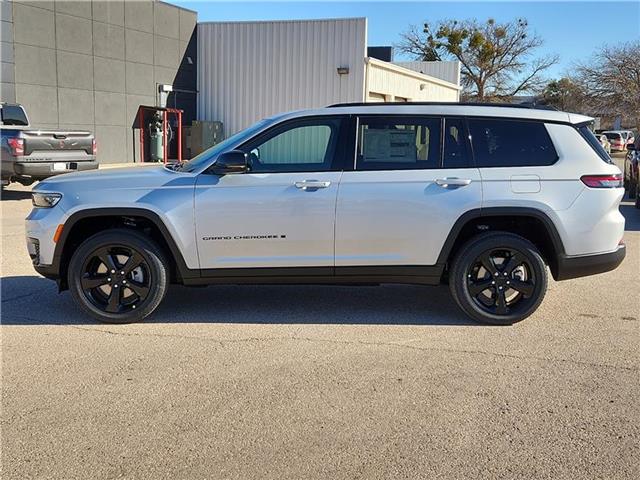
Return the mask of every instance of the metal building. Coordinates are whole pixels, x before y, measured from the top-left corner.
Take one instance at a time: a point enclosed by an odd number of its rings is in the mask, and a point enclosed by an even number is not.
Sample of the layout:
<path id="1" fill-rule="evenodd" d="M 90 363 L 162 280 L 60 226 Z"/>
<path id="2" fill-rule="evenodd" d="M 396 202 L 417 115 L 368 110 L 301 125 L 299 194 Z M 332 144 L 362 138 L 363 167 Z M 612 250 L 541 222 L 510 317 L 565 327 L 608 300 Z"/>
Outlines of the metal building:
<path id="1" fill-rule="evenodd" d="M 262 118 L 281 112 L 298 109 L 320 107 L 339 102 L 388 101 L 458 101 L 460 89 L 459 85 L 367 56 L 367 20 L 363 18 L 320 20 L 245 22 L 207 22 L 198 24 L 198 119 L 223 122 L 226 136 L 232 134 Z"/>

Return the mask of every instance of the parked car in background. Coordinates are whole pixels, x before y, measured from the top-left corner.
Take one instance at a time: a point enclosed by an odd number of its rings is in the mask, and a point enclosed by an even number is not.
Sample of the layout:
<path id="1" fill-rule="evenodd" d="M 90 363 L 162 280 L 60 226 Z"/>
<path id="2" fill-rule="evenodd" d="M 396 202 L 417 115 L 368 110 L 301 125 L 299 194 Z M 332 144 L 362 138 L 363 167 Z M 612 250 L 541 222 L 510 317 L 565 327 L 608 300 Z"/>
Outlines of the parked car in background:
<path id="1" fill-rule="evenodd" d="M 623 152 L 626 151 L 626 147 L 628 135 L 625 131 L 605 131 L 601 133 L 606 136 L 610 143 L 610 147 L 611 151 Z"/>
<path id="2" fill-rule="evenodd" d="M 624 185 L 630 199 L 635 199 L 635 206 L 640 209 L 640 137 L 633 142 L 627 145 L 627 155 L 625 156 L 624 167 Z"/>
<path id="3" fill-rule="evenodd" d="M 98 165 L 96 158 L 96 143 L 93 134 L 88 131 L 38 130 L 31 129 L 25 109 L 19 104 L 1 103 L 0 107 L 1 129 L 1 180 L 3 186 L 13 182 L 18 182 L 24 185 L 29 185 L 35 181 L 44 179 L 55 175 L 77 171 L 97 169 Z"/>
<path id="4" fill-rule="evenodd" d="M 602 134 L 595 134 L 596 137 L 606 152 L 609 154 L 611 153 L 611 144 L 608 139 L 606 135 Z"/>
<path id="5" fill-rule="evenodd" d="M 185 285 L 266 283 L 349 284 L 400 283 L 434 285 L 446 282 L 462 312 L 477 321 L 502 325 L 515 323 L 531 315 L 542 302 L 548 283 L 548 269 L 557 281 L 609 271 L 617 267 L 625 256 L 624 219 L 618 208 L 623 195 L 622 174 L 589 129 L 593 118 L 563 112 L 496 105 L 371 103 L 335 105 L 329 108 L 287 113 L 263 120 L 184 163 L 146 168 L 133 176 L 128 169 L 68 174 L 41 182 L 32 193 L 34 209 L 26 220 L 27 247 L 37 272 L 58 282 L 59 290 L 69 289 L 74 300 L 84 311 L 102 321 L 118 323 L 141 320 L 158 308 L 171 282 Z"/>

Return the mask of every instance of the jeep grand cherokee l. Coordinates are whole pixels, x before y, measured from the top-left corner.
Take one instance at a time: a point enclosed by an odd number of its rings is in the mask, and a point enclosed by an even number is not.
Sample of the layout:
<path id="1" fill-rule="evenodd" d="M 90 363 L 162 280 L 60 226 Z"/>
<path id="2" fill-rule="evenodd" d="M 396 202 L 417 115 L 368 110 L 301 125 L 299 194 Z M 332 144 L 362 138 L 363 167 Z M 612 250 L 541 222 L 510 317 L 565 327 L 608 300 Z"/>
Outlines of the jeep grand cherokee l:
<path id="1" fill-rule="evenodd" d="M 67 289 L 83 310 L 104 322 L 132 322 L 150 315 L 165 296 L 169 282 L 187 285 L 267 283 L 345 284 L 398 283 L 436 285 L 446 281 L 460 309 L 476 321 L 508 325 L 530 316 L 544 299 L 549 271 L 557 281 L 614 270 L 624 258 L 624 219 L 618 209 L 623 193 L 621 174 L 589 129 L 591 118 L 564 112 L 511 107 L 462 104 L 344 104 L 321 109 L 287 113 L 263 120 L 183 164 L 63 175 L 41 182 L 33 192 L 34 208 L 26 222 L 28 250 L 38 273 L 57 281 L 61 291 Z"/>

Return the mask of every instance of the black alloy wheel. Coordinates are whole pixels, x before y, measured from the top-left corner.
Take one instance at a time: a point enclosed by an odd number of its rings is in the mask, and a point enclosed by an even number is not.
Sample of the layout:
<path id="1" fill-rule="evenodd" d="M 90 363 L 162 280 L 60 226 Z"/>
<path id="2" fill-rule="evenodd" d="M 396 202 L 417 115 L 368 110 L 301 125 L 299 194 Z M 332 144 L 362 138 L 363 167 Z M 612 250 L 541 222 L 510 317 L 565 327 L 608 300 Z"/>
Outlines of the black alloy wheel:
<path id="1" fill-rule="evenodd" d="M 460 247 L 451 264 L 449 271 L 449 285 L 452 296 L 463 312 L 478 322 L 499 325 L 511 325 L 528 317 L 537 309 L 545 296 L 548 280 L 547 266 L 535 245 L 521 236 L 508 232 L 497 231 L 479 234 L 473 237 Z"/>
<path id="2" fill-rule="evenodd" d="M 108 323 L 128 323 L 142 320 L 153 312 L 159 305 L 167 291 L 169 280 L 169 268 L 164 251 L 150 238 L 141 232 L 131 229 L 117 229 L 107 230 L 97 233 L 86 240 L 76 249 L 70 261 L 67 276 L 70 291 L 76 302 L 84 311 L 100 321 Z"/>
<path id="3" fill-rule="evenodd" d="M 523 254 L 514 249 L 490 249 L 479 255 L 471 265 L 467 273 L 467 286 L 469 293 L 478 307 L 490 314 L 499 315 L 516 314 L 526 309 L 532 303 L 536 280 L 534 270 Z"/>
<path id="4" fill-rule="evenodd" d="M 136 309 L 148 297 L 152 280 L 149 266 L 141 254 L 131 247 L 120 245 L 102 247 L 94 251 L 87 259 L 84 264 L 82 277 L 80 282 L 85 296 L 95 307 L 108 313 L 115 314 L 123 313 Z"/>

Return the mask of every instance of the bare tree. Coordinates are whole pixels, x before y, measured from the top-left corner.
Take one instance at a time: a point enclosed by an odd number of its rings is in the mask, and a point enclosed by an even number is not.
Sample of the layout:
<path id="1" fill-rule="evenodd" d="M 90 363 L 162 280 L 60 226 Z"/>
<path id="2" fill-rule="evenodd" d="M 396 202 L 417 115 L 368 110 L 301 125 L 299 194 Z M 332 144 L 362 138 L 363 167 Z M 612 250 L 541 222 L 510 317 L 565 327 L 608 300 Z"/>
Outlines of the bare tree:
<path id="1" fill-rule="evenodd" d="M 577 64 L 575 70 L 575 81 L 579 83 L 589 99 L 589 111 L 613 115 L 622 115 L 640 127 L 640 41 L 635 41 L 613 46 L 605 46 L 587 61 Z"/>
<path id="2" fill-rule="evenodd" d="M 414 26 L 403 34 L 398 49 L 420 60 L 427 61 L 453 59 L 460 61 L 462 81 L 467 95 L 478 100 L 506 99 L 520 93 L 540 91 L 544 86 L 542 74 L 559 60 L 556 56 L 533 58 L 533 52 L 544 43 L 536 34 L 530 34 L 527 20 L 519 19 L 510 22 L 498 23 L 491 18 L 482 24 L 473 19 L 459 22 L 454 20 L 442 21 L 434 25 L 425 22 L 421 31 Z"/>

